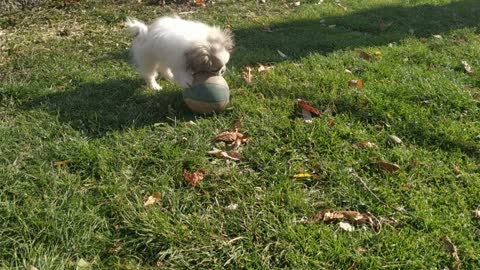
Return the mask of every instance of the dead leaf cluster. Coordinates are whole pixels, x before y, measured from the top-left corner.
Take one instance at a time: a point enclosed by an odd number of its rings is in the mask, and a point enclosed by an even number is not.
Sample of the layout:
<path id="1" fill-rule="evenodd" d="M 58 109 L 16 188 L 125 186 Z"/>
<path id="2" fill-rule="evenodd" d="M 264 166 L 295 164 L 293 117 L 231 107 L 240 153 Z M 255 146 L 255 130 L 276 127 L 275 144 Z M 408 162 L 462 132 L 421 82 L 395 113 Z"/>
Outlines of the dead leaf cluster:
<path id="1" fill-rule="evenodd" d="M 312 123 L 313 121 L 312 115 L 318 117 L 322 115 L 323 113 L 306 101 L 302 99 L 297 99 L 295 109 L 296 113 L 300 112 L 303 117 L 305 122 L 308 123 Z"/>
<path id="2" fill-rule="evenodd" d="M 237 149 L 243 144 L 247 144 L 251 138 L 248 134 L 239 132 L 243 126 L 240 119 L 234 121 L 231 129 L 220 133 L 213 139 L 217 142 L 225 142 L 228 148 L 224 150 L 215 148 L 207 153 L 214 156 L 231 160 L 237 161 L 241 160 L 242 156 Z"/>
<path id="3" fill-rule="evenodd" d="M 352 231 L 351 227 L 343 223 L 347 223 L 350 225 L 369 225 L 374 231 L 379 232 L 384 224 L 391 225 L 397 222 L 393 219 L 388 219 L 381 217 L 379 218 L 368 212 L 366 213 L 362 213 L 355 211 L 338 211 L 329 209 L 320 211 L 317 215 L 307 221 L 307 223 L 325 222 L 330 223 L 334 222 L 338 222 L 341 228 L 347 231 Z"/>
<path id="4" fill-rule="evenodd" d="M 207 172 L 207 171 L 203 169 L 199 169 L 192 172 L 190 172 L 186 169 L 183 170 L 184 176 L 184 180 L 192 186 L 194 187 L 196 186 L 203 180 L 204 176 Z"/>
<path id="5" fill-rule="evenodd" d="M 246 66 L 243 71 L 242 73 L 242 77 L 244 81 L 248 84 L 250 84 L 252 83 L 253 75 L 252 71 L 255 69 L 250 66 Z M 274 69 L 274 66 L 265 65 L 261 64 L 258 64 L 258 66 L 255 70 L 259 73 L 265 73 L 270 71 Z"/>
<path id="6" fill-rule="evenodd" d="M 395 172 L 401 169 L 402 168 L 398 165 L 394 163 L 392 163 L 385 161 L 379 161 L 374 163 L 374 165 L 378 168 L 384 171 L 391 172 Z"/>

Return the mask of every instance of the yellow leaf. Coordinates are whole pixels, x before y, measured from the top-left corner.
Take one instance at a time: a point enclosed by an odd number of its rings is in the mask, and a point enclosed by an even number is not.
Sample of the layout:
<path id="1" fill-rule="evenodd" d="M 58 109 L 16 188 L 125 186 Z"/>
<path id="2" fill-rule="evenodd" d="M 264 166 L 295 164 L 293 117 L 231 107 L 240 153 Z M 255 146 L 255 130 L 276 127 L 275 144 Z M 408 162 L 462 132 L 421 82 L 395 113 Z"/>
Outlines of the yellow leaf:
<path id="1" fill-rule="evenodd" d="M 312 176 L 311 174 L 307 173 L 301 173 L 293 175 L 294 180 L 295 179 L 306 178 L 311 178 Z"/>
<path id="2" fill-rule="evenodd" d="M 156 192 L 154 193 L 150 196 L 147 199 L 144 203 L 144 207 L 148 206 L 155 203 L 160 200 L 161 196 L 161 193 L 160 192 Z"/>

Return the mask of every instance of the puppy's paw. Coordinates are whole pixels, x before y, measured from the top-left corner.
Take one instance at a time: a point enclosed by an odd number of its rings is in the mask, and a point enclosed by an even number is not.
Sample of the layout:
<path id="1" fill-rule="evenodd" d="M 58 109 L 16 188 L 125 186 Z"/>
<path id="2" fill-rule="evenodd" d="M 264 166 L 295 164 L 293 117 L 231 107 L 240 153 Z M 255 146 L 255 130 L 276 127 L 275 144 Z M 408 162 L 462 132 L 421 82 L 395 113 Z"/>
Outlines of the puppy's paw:
<path id="1" fill-rule="evenodd" d="M 158 90 L 156 91 L 162 90 L 162 88 L 159 84 L 155 82 L 152 82 L 150 83 L 146 86 L 149 86 L 147 87 L 153 90 Z"/>

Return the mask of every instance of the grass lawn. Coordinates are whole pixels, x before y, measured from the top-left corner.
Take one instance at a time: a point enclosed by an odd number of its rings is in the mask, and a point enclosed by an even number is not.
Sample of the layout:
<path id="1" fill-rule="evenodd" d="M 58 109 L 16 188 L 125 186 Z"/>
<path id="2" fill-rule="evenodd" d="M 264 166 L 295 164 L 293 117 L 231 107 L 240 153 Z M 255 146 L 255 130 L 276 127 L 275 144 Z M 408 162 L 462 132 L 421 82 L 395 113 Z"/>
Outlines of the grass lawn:
<path id="1" fill-rule="evenodd" d="M 136 1 L 89 1 L 58 1 L 15 14 L 2 14 L 0 24 L 0 269 L 226 269 L 446 269 L 462 261 L 460 269 L 480 269 L 480 218 L 472 213 L 480 207 L 480 0 L 358 0 L 288 2 L 220 1 L 203 7 L 147 5 Z M 227 111 L 210 117 L 193 115 L 182 102 L 180 87 L 164 81 L 161 93 L 147 89 L 129 62 L 128 49 L 131 39 L 123 24 L 127 15 L 150 21 L 157 16 L 188 11 L 181 16 L 232 28 L 238 44 L 225 75 L 231 89 L 231 102 Z M 206 152 L 223 146 L 212 141 L 218 133 L 229 129 L 237 118 L 251 137 L 249 144 L 241 145 L 242 161 L 232 161 L 211 156 Z M 354 226 L 353 232 L 341 229 L 339 221 L 313 221 L 316 214 L 327 209 L 357 211 L 390 221 L 377 228 L 344 220 Z M 325 113 L 308 124 L 295 111 L 295 100 L 300 97 Z M 199 185 L 193 188 L 184 179 L 183 170 L 207 169 L 207 174 Z M 447 235 L 457 250 L 459 261 L 452 257 L 440 239 Z M 401 168 L 394 172 L 379 169 L 375 164 L 380 161 L 395 163 Z M 246 66 L 253 66 L 252 82 L 248 85 L 241 76 Z M 154 193 L 162 195 L 156 203 L 144 207 L 145 200 Z M 348 80 L 363 80 L 363 88 L 349 87 Z M 257 72 L 258 64 L 275 66 L 270 72 Z M 358 56 L 361 50 L 375 57 L 371 62 Z M 401 138 L 402 144 L 389 142 L 389 134 Z M 306 172 L 312 177 L 300 180 L 292 176 Z M 462 60 L 470 65 L 474 73 L 465 72 Z M 277 49 L 289 57 L 282 59 Z"/>

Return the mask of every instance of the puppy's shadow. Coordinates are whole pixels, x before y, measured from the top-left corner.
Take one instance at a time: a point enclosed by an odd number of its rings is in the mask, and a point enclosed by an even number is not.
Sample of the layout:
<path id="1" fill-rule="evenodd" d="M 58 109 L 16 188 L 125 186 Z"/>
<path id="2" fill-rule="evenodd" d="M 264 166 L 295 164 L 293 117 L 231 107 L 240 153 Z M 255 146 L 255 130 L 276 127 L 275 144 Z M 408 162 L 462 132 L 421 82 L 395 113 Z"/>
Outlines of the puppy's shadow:
<path id="1" fill-rule="evenodd" d="M 160 91 L 154 91 L 143 88 L 140 80 L 123 79 L 121 80 L 111 80 L 98 83 L 91 82 L 78 84 L 77 88 L 40 97 L 27 105 L 30 108 L 41 108 L 58 115 L 60 121 L 64 122 L 92 137 L 100 137 L 109 131 L 122 130 L 129 128 L 146 126 L 161 122 L 186 121 L 196 118 L 183 103 L 182 92 L 178 89 L 169 89 L 165 87 Z"/>

